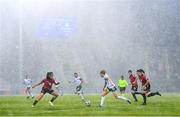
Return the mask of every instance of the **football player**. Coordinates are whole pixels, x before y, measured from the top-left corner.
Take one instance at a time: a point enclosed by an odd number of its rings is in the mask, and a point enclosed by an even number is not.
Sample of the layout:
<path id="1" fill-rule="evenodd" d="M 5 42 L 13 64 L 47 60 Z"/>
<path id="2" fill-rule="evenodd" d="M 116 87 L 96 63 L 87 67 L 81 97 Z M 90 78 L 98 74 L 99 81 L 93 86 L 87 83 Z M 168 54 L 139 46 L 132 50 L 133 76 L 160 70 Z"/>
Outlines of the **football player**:
<path id="1" fill-rule="evenodd" d="M 102 93 L 100 102 L 99 107 L 102 107 L 104 105 L 105 97 L 108 93 L 109 95 L 109 92 L 112 92 L 113 96 L 117 99 L 121 99 L 126 101 L 130 104 L 131 104 L 131 100 L 128 98 L 124 96 L 118 96 L 116 92 L 117 89 L 115 84 L 114 84 L 112 80 L 109 76 L 105 70 L 101 70 L 100 72 L 100 76 L 104 79 L 105 83 L 103 89 L 103 93 Z"/>
<path id="2" fill-rule="evenodd" d="M 59 83 L 60 82 L 56 82 L 54 79 L 54 75 L 53 72 L 47 72 L 46 77 L 45 79 L 44 79 L 39 83 L 33 86 L 32 88 L 36 88 L 35 87 L 40 85 L 43 84 L 43 86 L 41 92 L 37 97 L 33 103 L 32 107 L 35 107 L 37 103 L 41 100 L 46 93 L 48 93 L 54 96 L 52 98 L 49 102 L 49 104 L 52 106 L 54 106 L 53 101 L 54 103 L 54 100 L 60 95 L 52 89 L 52 86 L 53 84 L 58 85 Z"/>

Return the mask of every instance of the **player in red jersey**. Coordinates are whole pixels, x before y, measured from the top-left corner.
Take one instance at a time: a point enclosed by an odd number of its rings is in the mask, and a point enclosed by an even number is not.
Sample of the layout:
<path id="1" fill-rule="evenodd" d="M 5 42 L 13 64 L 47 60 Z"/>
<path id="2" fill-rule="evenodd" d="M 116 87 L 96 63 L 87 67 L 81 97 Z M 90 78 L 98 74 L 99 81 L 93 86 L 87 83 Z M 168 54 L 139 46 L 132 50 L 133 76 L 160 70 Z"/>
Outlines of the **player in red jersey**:
<path id="1" fill-rule="evenodd" d="M 135 94 L 137 93 L 138 87 L 137 79 L 135 75 L 133 73 L 132 75 L 132 70 L 128 70 L 129 79 L 131 84 L 131 93 L 136 103 L 138 101 L 137 98 Z"/>
<path id="2" fill-rule="evenodd" d="M 146 97 L 149 97 L 157 95 L 161 96 L 161 95 L 158 91 L 156 92 L 150 92 L 150 89 L 151 87 L 149 79 L 146 77 L 144 70 L 140 69 L 138 71 L 137 69 L 137 74 L 141 83 L 142 83 L 142 90 L 141 88 L 142 92 L 143 100 L 143 104 L 141 105 L 146 105 Z"/>
<path id="3" fill-rule="evenodd" d="M 33 86 L 32 88 L 36 88 L 35 87 L 40 85 L 43 84 L 43 86 L 41 92 L 33 103 L 32 107 L 36 107 L 35 106 L 43 97 L 46 93 L 48 93 L 54 96 L 53 98 L 52 96 L 52 98 L 49 102 L 50 105 L 53 106 L 54 106 L 53 102 L 59 95 L 59 94 L 55 92 L 52 88 L 52 86 L 53 84 L 58 85 L 59 83 L 60 82 L 56 82 L 53 77 L 53 75 L 54 77 L 53 72 L 47 72 L 46 77 L 45 79 L 44 79 L 39 83 Z"/>

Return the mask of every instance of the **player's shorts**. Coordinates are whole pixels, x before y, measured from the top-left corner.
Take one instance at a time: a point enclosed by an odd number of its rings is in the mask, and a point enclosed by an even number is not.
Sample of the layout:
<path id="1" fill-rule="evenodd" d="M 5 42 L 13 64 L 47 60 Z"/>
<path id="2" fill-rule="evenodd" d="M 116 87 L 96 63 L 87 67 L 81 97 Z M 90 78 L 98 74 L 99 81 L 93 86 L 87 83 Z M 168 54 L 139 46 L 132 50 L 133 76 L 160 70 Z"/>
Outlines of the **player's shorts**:
<path id="1" fill-rule="evenodd" d="M 148 85 L 146 85 L 145 89 L 142 91 L 150 92 L 151 87 L 149 83 Z"/>
<path id="2" fill-rule="evenodd" d="M 32 88 L 30 87 L 26 87 L 28 90 Z"/>
<path id="3" fill-rule="evenodd" d="M 125 91 L 126 87 L 119 87 L 120 92 Z"/>
<path id="4" fill-rule="evenodd" d="M 117 90 L 116 86 L 115 86 L 111 88 L 107 87 L 108 91 L 111 92 L 115 92 Z"/>
<path id="5" fill-rule="evenodd" d="M 51 89 L 42 88 L 41 93 L 46 94 L 47 93 L 52 94 L 54 91 L 55 90 Z"/>
<path id="6" fill-rule="evenodd" d="M 138 85 L 134 86 L 132 86 L 131 89 L 133 91 L 137 91 L 138 89 Z"/>
<path id="7" fill-rule="evenodd" d="M 76 91 L 79 92 L 82 88 L 82 86 L 80 85 L 76 87 Z"/>
<path id="8" fill-rule="evenodd" d="M 31 88 L 31 85 L 26 85 L 26 88 L 29 89 Z"/>

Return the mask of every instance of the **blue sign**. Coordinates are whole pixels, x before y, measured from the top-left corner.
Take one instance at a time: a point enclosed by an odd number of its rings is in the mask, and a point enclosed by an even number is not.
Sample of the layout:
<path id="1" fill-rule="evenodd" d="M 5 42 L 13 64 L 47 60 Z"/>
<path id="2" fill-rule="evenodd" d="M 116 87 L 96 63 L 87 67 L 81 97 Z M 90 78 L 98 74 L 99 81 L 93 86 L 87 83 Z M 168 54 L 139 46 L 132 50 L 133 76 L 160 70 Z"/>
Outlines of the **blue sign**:
<path id="1" fill-rule="evenodd" d="M 77 32 L 77 26 L 76 19 L 74 18 L 44 18 L 46 19 L 41 19 L 38 25 L 37 32 L 38 36 L 43 37 L 55 38 L 62 37 L 67 37 L 71 36 Z"/>

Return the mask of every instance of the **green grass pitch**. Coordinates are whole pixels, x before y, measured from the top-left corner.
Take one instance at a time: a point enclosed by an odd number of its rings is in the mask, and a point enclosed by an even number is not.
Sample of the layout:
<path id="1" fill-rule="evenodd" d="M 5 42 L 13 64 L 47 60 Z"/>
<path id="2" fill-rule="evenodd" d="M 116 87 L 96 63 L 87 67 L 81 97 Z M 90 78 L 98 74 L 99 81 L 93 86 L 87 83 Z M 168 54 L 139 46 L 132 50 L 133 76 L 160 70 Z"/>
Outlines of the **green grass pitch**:
<path id="1" fill-rule="evenodd" d="M 48 102 L 51 98 L 51 96 L 47 95 L 39 102 L 35 108 L 31 107 L 33 99 L 28 99 L 27 100 L 25 96 L 0 96 L 0 116 L 73 116 L 71 115 L 78 116 L 148 116 L 155 116 L 153 115 L 160 116 L 180 116 L 180 94 L 176 93 L 169 94 L 165 93 L 167 94 L 162 94 L 162 97 L 157 96 L 149 98 L 148 99 L 148 103 L 145 107 L 141 105 L 142 101 L 142 97 L 138 96 L 139 100 L 140 101 L 136 103 L 134 102 L 130 105 L 125 102 L 126 101 L 116 100 L 113 96 L 109 95 L 106 99 L 105 102 L 105 106 L 102 108 L 98 108 L 97 105 L 99 103 L 100 97 L 99 95 L 90 95 L 86 96 L 91 102 L 91 107 L 87 107 L 81 102 L 79 97 L 75 95 L 65 95 L 58 98 L 55 102 L 55 107 L 51 107 L 48 103 Z M 127 95 L 132 98 L 131 95 Z"/>

